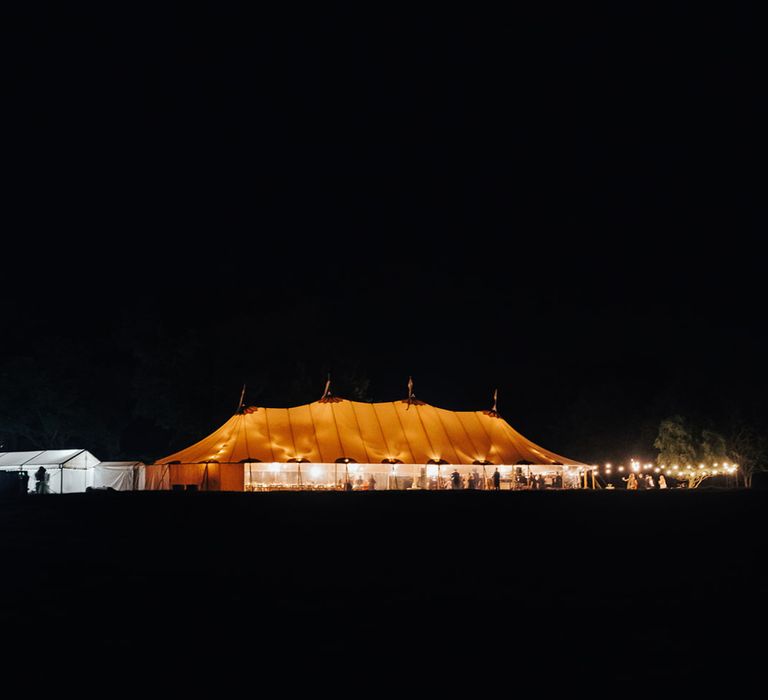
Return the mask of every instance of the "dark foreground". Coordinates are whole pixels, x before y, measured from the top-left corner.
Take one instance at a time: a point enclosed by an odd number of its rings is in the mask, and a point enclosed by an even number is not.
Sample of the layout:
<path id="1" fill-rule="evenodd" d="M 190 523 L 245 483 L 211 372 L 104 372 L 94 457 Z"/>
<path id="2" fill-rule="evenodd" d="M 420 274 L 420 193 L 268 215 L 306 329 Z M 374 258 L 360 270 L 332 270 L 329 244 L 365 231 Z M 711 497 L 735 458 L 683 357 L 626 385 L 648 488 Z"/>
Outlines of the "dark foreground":
<path id="1" fill-rule="evenodd" d="M 546 688 L 570 683 L 594 688 L 609 680 L 637 683 L 739 680 L 762 672 L 765 658 L 767 580 L 764 569 L 768 491 L 701 491 L 697 492 L 387 493 L 317 494 L 95 493 L 0 502 L 0 618 L 4 659 L 28 663 L 37 651 L 86 675 L 109 659 L 116 673 L 151 671 L 186 680 L 209 675 L 252 679 L 279 674 L 285 683 L 344 683 L 363 678 L 375 686 L 425 680 L 477 689 L 490 681 Z"/>

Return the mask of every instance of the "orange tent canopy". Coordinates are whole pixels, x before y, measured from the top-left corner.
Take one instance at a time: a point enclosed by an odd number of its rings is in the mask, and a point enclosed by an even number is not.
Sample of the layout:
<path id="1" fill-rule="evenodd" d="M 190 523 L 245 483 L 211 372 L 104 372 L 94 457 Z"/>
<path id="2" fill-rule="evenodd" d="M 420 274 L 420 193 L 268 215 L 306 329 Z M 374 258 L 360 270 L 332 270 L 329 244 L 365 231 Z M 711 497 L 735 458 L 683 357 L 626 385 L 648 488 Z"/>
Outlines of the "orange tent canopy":
<path id="1" fill-rule="evenodd" d="M 442 461 L 456 465 L 483 462 L 511 465 L 516 463 L 582 465 L 577 462 L 545 449 L 525 438 L 493 411 L 458 412 L 442 409 L 417 401 L 367 403 L 331 398 L 287 409 L 251 407 L 233 416 L 215 432 L 192 446 L 157 461 L 160 465 L 172 462 L 191 463 L 217 462 L 221 463 L 306 461 L 317 463 L 332 463 L 344 459 L 361 463 L 396 461 L 408 464 L 423 464 Z"/>

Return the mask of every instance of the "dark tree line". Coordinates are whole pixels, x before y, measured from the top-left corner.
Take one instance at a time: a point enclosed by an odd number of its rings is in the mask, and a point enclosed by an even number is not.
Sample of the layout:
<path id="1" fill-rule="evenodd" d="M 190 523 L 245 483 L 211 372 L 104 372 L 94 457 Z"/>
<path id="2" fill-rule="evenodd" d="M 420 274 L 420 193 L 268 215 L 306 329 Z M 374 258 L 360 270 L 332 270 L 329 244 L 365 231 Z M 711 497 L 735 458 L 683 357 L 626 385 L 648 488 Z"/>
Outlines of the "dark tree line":
<path id="1" fill-rule="evenodd" d="M 181 287 L 156 298 L 142 290 L 112 311 L 85 309 L 81 318 L 67 305 L 66 314 L 23 313 L 1 303 L 4 342 L 0 346 L 0 441 L 5 449 L 85 447 L 102 459 L 162 457 L 210 433 L 235 412 L 243 383 L 247 385 L 246 403 L 267 406 L 290 406 L 319 399 L 328 373 L 332 374 L 334 394 L 354 399 L 384 401 L 405 397 L 408 374 L 415 375 L 417 397 L 437 405 L 458 410 L 489 408 L 493 387 L 500 387 L 500 413 L 530 439 L 575 459 L 595 463 L 650 452 L 662 418 L 678 413 L 727 437 L 730 449 L 746 453 L 752 436 L 765 433 L 759 400 L 750 398 L 749 385 L 764 381 L 750 372 L 710 375 L 707 383 L 699 381 L 705 368 L 688 359 L 672 368 L 675 357 L 646 358 L 642 353 L 586 344 L 501 343 L 497 348 L 453 326 L 453 306 L 443 301 L 451 289 L 417 289 L 426 308 L 421 315 L 398 315 L 394 311 L 408 307 L 389 300 L 396 291 L 386 288 L 366 323 L 358 322 L 368 303 L 349 309 L 324 294 L 325 285 L 311 278 L 301 286 L 285 286 L 256 305 L 263 290 L 227 288 L 214 295 Z M 503 317 L 486 308 L 481 327 L 491 327 Z M 437 333 L 420 331 L 437 318 Z"/>
<path id="2" fill-rule="evenodd" d="M 751 487 L 754 474 L 768 469 L 768 441 L 763 433 L 753 425 L 742 422 L 732 424 L 728 433 L 724 434 L 710 428 L 701 428 L 681 416 L 677 415 L 661 421 L 657 435 L 653 445 L 658 451 L 657 464 L 669 466 L 678 465 L 681 469 L 688 465 L 693 465 L 695 474 L 700 463 L 708 470 L 714 465 L 734 464 L 738 466 L 735 476 L 738 481 L 747 488 Z"/>
<path id="3" fill-rule="evenodd" d="M 204 333 L 154 322 L 132 334 L 126 326 L 116 337 L 78 339 L 75 334 L 51 334 L 4 350 L 0 370 L 0 451 L 85 447 L 103 459 L 134 458 L 155 459 L 205 435 L 235 412 L 243 383 L 247 385 L 246 402 L 282 406 L 308 402 L 320 398 L 327 374 L 332 372 L 334 392 L 358 400 L 369 400 L 369 380 L 359 362 L 342 356 L 331 361 L 310 361 L 294 351 L 286 352 L 282 344 L 265 344 L 240 338 L 232 342 L 221 342 L 228 329 L 210 327 Z"/>

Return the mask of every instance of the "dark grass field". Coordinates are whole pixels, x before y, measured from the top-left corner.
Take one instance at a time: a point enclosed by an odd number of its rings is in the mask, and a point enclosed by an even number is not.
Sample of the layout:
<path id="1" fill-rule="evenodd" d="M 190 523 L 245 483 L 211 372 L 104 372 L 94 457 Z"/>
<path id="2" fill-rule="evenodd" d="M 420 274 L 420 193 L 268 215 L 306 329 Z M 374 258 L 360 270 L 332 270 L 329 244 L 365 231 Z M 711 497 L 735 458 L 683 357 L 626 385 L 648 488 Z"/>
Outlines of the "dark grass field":
<path id="1" fill-rule="evenodd" d="M 0 618 L 4 661 L 23 666 L 39 651 L 87 676 L 102 664 L 156 671 L 187 681 L 215 673 L 237 678 L 279 673 L 295 684 L 315 678 L 341 683 L 358 676 L 379 685 L 416 677 L 474 688 L 500 678 L 511 686 L 571 684 L 659 682 L 735 682 L 762 672 L 766 656 L 766 491 L 655 492 L 263 493 L 106 493 L 36 497 L 0 501 Z"/>

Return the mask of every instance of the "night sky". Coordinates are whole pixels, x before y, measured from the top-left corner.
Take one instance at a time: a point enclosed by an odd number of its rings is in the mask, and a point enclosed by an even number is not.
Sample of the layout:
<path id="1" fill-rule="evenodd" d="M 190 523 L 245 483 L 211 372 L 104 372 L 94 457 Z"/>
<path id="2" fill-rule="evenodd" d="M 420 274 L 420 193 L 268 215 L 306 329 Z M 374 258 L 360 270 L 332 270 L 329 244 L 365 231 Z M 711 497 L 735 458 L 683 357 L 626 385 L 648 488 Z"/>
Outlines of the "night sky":
<path id="1" fill-rule="evenodd" d="M 340 395 L 380 401 L 404 398 L 409 374 L 419 399 L 454 410 L 486 409 L 497 386 L 502 416 L 532 440 L 575 459 L 598 461 L 648 456 L 660 420 L 674 413 L 727 434 L 738 423 L 765 426 L 764 258 L 756 251 L 765 231 L 766 99 L 764 85 L 765 46 L 758 21 L 747 12 L 667 3 L 626 3 L 589 14 L 573 9 L 492 16 L 353 7 L 278 14 L 235 3 L 181 4 L 173 12 L 83 4 L 77 9 L 7 9 L 2 31 L 4 114 L 4 193 L 0 312 L 0 440 L 6 447 L 87 447 L 101 458 L 158 458 L 212 431 L 233 412 L 245 381 L 250 404 L 282 406 L 319 399 L 328 370 Z"/>

